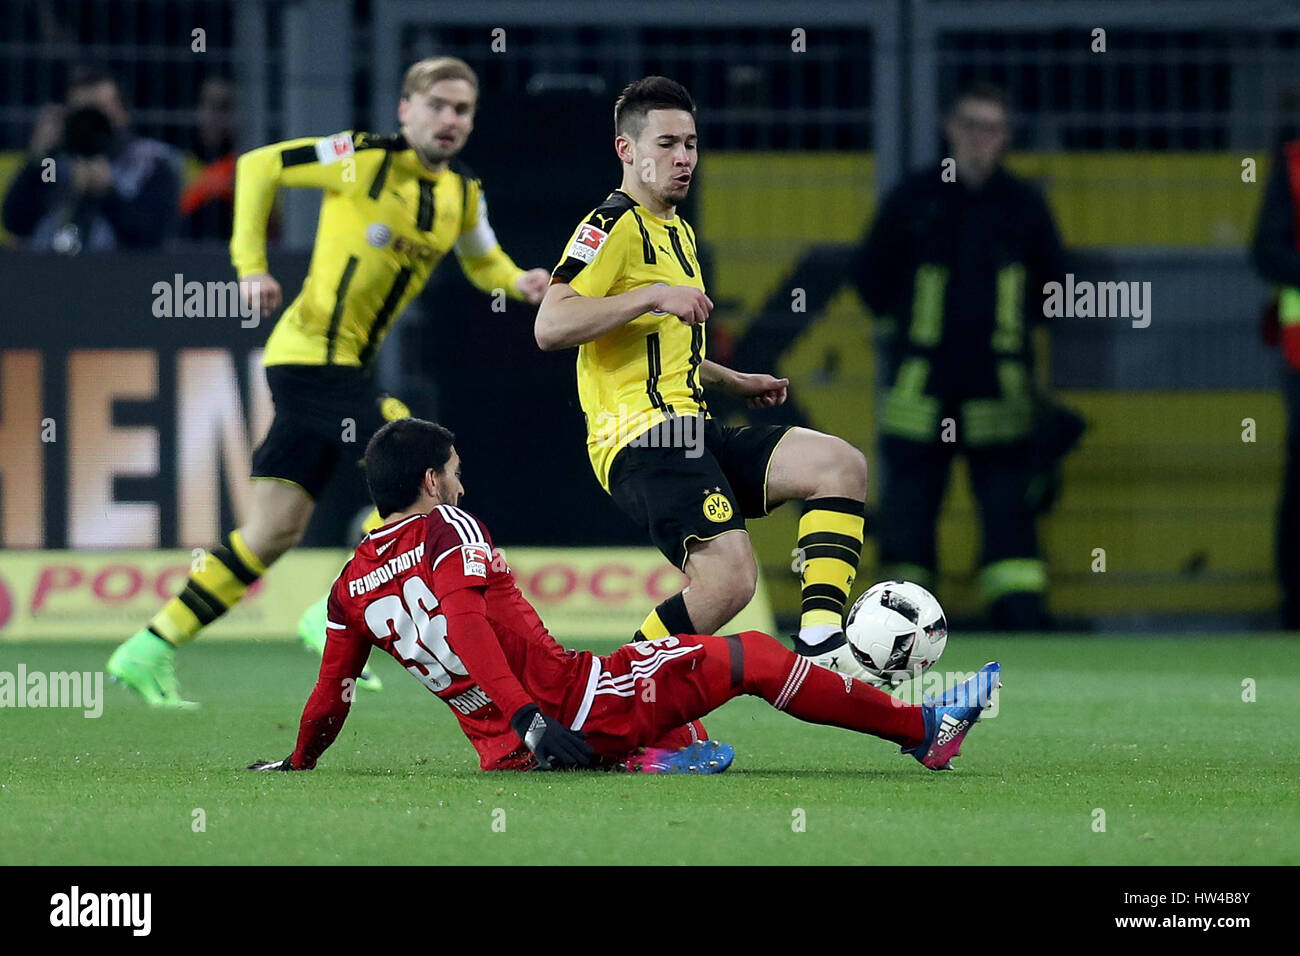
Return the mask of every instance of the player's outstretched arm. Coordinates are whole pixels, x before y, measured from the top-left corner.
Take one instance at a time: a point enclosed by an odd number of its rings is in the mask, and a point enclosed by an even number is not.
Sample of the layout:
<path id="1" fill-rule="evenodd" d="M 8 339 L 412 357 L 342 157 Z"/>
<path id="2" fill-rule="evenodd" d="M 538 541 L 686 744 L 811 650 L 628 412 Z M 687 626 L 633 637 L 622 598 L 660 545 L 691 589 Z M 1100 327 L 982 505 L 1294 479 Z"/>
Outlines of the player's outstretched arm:
<path id="1" fill-rule="evenodd" d="M 246 769 L 258 771 L 286 771 L 314 769 L 318 759 L 337 737 L 348 715 L 356 687 L 356 680 L 364 670 L 371 648 L 367 640 L 355 636 L 346 628 L 330 622 L 320 670 L 316 684 L 303 710 L 297 744 L 293 753 L 280 761 L 257 761 Z"/>
<path id="2" fill-rule="evenodd" d="M 712 301 L 700 290 L 690 286 L 674 286 L 655 284 L 611 296 L 593 297 L 582 296 L 566 282 L 554 281 L 542 301 L 535 324 L 535 338 L 542 351 L 561 350 L 593 341 L 646 313 L 654 311 L 675 315 L 688 324 L 703 324 L 713 306 Z"/>
<path id="3" fill-rule="evenodd" d="M 463 230 L 457 238 L 454 248 L 465 276 L 476 288 L 488 294 L 494 294 L 498 289 L 503 290 L 508 297 L 535 305 L 541 302 L 550 278 L 549 272 L 541 268 L 525 270 L 518 266 L 500 245 L 489 222 L 481 185 L 474 181 L 472 186 L 478 193 L 478 202 L 467 217 Z"/>
<path id="4" fill-rule="evenodd" d="M 236 162 L 233 222 L 230 249 L 232 261 L 239 279 L 269 277 L 266 255 L 266 237 L 267 225 L 277 190 L 282 186 L 344 191 L 354 187 L 359 180 L 353 133 L 341 133 L 331 137 L 308 137 L 270 144 L 242 154 Z"/>
<path id="5" fill-rule="evenodd" d="M 709 360 L 703 360 L 700 370 L 701 380 L 705 387 L 713 387 L 744 399 L 750 407 L 773 407 L 785 403 L 790 380 L 761 373 L 741 373 Z"/>
<path id="6" fill-rule="evenodd" d="M 297 746 L 292 754 L 280 760 L 258 760 L 246 768 L 252 771 L 289 771 L 314 769 L 316 760 L 335 740 L 345 721 L 350 708 L 345 681 L 320 678 L 317 682 L 303 710 Z"/>
<path id="7" fill-rule="evenodd" d="M 483 293 L 493 294 L 500 288 L 510 298 L 536 305 L 542 301 L 550 276 L 546 269 L 538 268 L 524 270 L 517 266 L 503 249 L 498 245 L 483 255 L 473 256 L 461 254 L 458 258 L 466 278 Z"/>

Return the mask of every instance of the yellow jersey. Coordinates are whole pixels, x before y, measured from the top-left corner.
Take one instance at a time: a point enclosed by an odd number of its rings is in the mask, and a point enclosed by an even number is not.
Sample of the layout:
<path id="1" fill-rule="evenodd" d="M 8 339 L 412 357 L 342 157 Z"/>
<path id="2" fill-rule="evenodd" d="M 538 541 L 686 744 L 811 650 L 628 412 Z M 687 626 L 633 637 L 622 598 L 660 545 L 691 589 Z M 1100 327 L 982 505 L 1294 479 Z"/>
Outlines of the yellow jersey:
<path id="1" fill-rule="evenodd" d="M 706 351 L 703 325 L 689 326 L 672 314 L 648 312 L 601 337 L 579 346 L 576 369 L 580 402 L 586 419 L 588 454 L 597 477 L 606 491 L 614 455 L 634 438 L 674 416 L 708 415 L 699 371 Z M 616 190 L 579 225 L 570 239 L 567 252 L 552 274 L 554 281 L 564 281 L 584 297 L 607 297 L 656 283 L 704 288 L 693 229 L 679 216 L 664 220 L 655 216 L 621 190 Z"/>
<path id="2" fill-rule="evenodd" d="M 502 288 L 510 298 L 522 299 L 514 283 L 522 272 L 500 247 L 488 221 L 482 185 L 466 168 L 455 162 L 441 172 L 428 171 L 401 134 L 387 136 L 349 131 L 326 137 L 296 139 L 270 145 L 242 155 L 237 162 L 231 258 L 240 278 L 267 271 L 266 224 L 278 186 L 319 188 L 324 191 L 311 261 L 303 286 L 276 323 L 265 347 L 265 365 L 295 364 L 368 366 L 399 313 L 419 294 L 439 260 L 454 249 L 469 280 L 484 292 Z"/>

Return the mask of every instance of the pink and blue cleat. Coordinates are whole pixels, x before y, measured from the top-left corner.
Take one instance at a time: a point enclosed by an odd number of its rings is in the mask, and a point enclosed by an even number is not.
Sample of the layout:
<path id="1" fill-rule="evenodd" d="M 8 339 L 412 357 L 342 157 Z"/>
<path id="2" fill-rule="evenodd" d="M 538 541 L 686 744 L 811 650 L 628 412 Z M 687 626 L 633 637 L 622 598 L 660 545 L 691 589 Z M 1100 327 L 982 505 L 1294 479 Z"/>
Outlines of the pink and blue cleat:
<path id="1" fill-rule="evenodd" d="M 724 772 L 734 760 L 734 750 L 731 746 L 712 739 L 706 739 L 679 749 L 647 748 L 625 760 L 621 766 L 628 772 L 658 774 L 716 774 Z"/>
<path id="2" fill-rule="evenodd" d="M 991 705 L 994 691 L 1001 686 L 999 662 L 989 662 L 969 679 L 953 688 L 937 700 L 924 700 L 923 705 L 926 736 L 921 746 L 901 751 L 913 756 L 927 768 L 933 770 L 952 770 L 951 758 L 960 755 L 962 741 L 973 725 L 979 720 L 982 711 Z"/>

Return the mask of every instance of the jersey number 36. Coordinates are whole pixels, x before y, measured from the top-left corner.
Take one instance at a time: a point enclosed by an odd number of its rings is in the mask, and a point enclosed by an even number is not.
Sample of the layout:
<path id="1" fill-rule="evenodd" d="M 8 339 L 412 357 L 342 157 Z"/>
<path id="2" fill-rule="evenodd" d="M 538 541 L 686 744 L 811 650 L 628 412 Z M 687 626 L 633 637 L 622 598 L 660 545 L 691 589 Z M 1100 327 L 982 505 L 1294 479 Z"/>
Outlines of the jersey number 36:
<path id="1" fill-rule="evenodd" d="M 381 640 L 393 639 L 393 650 L 406 668 L 434 692 L 445 690 L 453 681 L 453 675 L 466 676 L 469 672 L 447 643 L 447 622 L 445 616 L 436 612 L 438 601 L 422 578 L 416 575 L 404 581 L 402 598 L 392 594 L 381 597 L 367 605 L 364 617 L 373 634 Z"/>

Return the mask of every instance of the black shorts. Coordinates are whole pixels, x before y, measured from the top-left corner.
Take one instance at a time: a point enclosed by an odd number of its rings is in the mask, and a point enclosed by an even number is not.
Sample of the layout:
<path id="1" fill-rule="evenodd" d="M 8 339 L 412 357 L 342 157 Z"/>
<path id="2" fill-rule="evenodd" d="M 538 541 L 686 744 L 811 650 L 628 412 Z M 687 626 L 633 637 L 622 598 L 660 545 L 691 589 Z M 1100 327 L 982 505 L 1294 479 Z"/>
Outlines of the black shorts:
<path id="1" fill-rule="evenodd" d="M 341 456 L 348 462 L 360 462 L 370 438 L 387 420 L 409 417 L 410 412 L 400 400 L 379 391 L 372 377 L 360 368 L 341 366 L 273 365 L 265 369 L 276 413 L 267 435 L 252 457 L 252 477 L 280 479 L 300 486 L 314 499 L 319 497 Z"/>
<path id="2" fill-rule="evenodd" d="M 745 519 L 764 516 L 770 511 L 766 490 L 769 466 L 774 450 L 791 425 L 729 427 L 710 419 L 704 422 L 702 447 L 694 426 L 698 419 L 671 419 L 635 439 L 616 454 L 610 470 L 609 493 L 617 505 L 649 534 L 651 541 L 677 568 L 684 568 L 690 540 L 707 541 L 727 531 L 745 529 Z"/>

